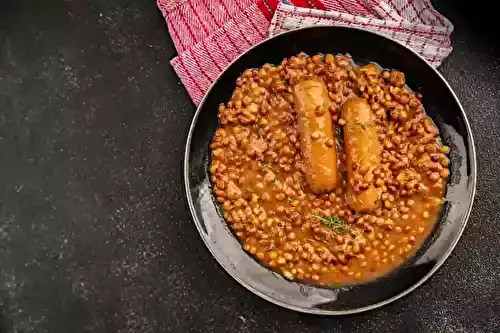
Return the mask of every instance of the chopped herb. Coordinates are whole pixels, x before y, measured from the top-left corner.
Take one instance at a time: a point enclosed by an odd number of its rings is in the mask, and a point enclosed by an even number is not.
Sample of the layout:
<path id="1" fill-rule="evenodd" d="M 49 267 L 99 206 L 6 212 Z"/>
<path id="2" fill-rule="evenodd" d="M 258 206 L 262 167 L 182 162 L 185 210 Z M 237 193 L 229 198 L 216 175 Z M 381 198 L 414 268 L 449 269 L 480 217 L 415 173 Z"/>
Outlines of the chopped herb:
<path id="1" fill-rule="evenodd" d="M 224 208 L 221 206 L 219 206 L 219 210 L 221 215 L 223 216 L 224 214 Z"/>
<path id="2" fill-rule="evenodd" d="M 276 179 L 272 182 L 276 185 L 280 182 L 278 181 L 280 180 Z"/>
<path id="3" fill-rule="evenodd" d="M 272 166 L 272 162 L 268 162 L 270 163 L 262 164 L 262 168 L 271 168 Z"/>
<path id="4" fill-rule="evenodd" d="M 349 224 L 346 221 L 335 216 L 327 216 L 323 217 L 316 215 L 313 216 L 319 221 L 326 227 L 327 227 L 337 233 L 341 234 L 345 234 L 349 232 L 350 230 Z"/>
<path id="5" fill-rule="evenodd" d="M 294 201 L 294 199 L 292 198 L 287 198 L 287 202 L 290 203 Z"/>
<path id="6" fill-rule="evenodd" d="M 357 121 L 354 123 L 361 125 L 362 129 L 365 130 L 366 130 L 366 126 L 363 122 Z"/>

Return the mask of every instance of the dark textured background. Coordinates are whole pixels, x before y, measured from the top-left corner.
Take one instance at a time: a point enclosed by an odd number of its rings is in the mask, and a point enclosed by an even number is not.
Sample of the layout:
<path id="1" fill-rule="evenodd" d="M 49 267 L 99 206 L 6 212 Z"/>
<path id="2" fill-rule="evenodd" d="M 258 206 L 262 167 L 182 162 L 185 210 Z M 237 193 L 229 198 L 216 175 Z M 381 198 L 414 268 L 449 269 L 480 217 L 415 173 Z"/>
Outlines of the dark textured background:
<path id="1" fill-rule="evenodd" d="M 153 0 L 110 0 L 106 1 L 58 0 L 0 0 L 0 332 L 41 332 L 60 333 L 99 332 L 387 332 L 493 332 L 500 329 L 500 243 L 498 213 L 500 206 L 500 161 L 497 154 L 500 149 L 500 44 L 495 34 L 487 35 L 488 12 L 474 11 L 455 1 L 436 1 L 436 7 L 456 24 L 453 40 L 454 51 L 440 69 L 462 101 L 471 122 L 478 151 L 478 193 L 468 226 L 457 248 L 436 275 L 411 295 L 382 309 L 346 318 L 325 318 L 298 314 L 277 307 L 246 291 L 222 271 L 206 249 L 188 217 L 181 185 L 181 156 L 185 134 L 194 108 L 168 62 L 175 53 L 165 25 Z"/>

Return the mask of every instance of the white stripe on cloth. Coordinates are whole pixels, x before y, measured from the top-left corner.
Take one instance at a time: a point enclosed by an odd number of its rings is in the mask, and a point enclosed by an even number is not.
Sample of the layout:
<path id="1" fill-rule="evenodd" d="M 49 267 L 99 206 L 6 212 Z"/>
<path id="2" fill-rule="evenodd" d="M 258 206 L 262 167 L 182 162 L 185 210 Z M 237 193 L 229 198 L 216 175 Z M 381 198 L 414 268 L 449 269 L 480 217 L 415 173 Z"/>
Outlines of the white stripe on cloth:
<path id="1" fill-rule="evenodd" d="M 335 11 L 325 11 L 314 9 L 301 8 L 281 2 L 278 6 L 270 26 L 269 32 L 269 36 L 273 36 L 280 33 L 302 27 L 316 25 L 354 26 L 372 30 L 397 41 L 413 49 L 434 66 L 439 66 L 452 50 L 450 38 L 450 34 L 453 29 L 452 23 L 442 26 L 431 26 L 420 23 L 412 23 L 404 17 L 402 21 L 397 21 L 383 20 L 352 15 Z"/>

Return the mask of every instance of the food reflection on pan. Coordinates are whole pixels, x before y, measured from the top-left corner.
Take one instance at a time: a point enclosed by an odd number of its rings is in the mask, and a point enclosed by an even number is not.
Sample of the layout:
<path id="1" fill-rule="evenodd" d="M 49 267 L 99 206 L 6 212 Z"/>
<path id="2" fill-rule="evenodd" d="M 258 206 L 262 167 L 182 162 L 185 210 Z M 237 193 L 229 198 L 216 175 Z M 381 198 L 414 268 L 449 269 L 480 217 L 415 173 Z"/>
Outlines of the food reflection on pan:
<path id="1" fill-rule="evenodd" d="M 330 285 L 369 280 L 391 271 L 413 254 L 432 231 L 444 199 L 445 186 L 449 175 L 449 148 L 441 145 L 437 128 L 424 112 L 421 95 L 406 88 L 404 73 L 394 70 L 386 71 L 373 64 L 357 67 L 350 57 L 330 54 L 309 56 L 301 54 L 284 60 L 278 65 L 265 65 L 259 69 L 248 69 L 238 79 L 231 99 L 219 107 L 219 126 L 212 141 L 210 173 L 216 199 L 221 208 L 221 213 L 245 250 L 265 266 L 281 274 L 287 279 Z"/>

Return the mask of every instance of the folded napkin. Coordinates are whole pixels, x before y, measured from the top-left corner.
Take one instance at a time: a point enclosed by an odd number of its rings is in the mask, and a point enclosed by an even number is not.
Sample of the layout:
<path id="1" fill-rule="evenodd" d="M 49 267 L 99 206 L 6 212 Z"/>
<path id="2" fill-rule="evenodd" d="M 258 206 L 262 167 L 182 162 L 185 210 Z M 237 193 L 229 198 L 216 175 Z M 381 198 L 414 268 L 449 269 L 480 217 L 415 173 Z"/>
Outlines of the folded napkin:
<path id="1" fill-rule="evenodd" d="M 306 26 L 319 25 L 331 25 L 360 27 L 377 32 L 395 40 L 413 49 L 435 67 L 439 66 L 452 50 L 450 36 L 453 29 L 452 23 L 434 9 L 429 0 L 236 0 L 156 0 L 165 18 L 173 41 L 178 52 L 178 56 L 171 60 L 171 64 L 196 105 L 200 102 L 211 84 L 228 65 L 240 54 L 266 38 L 286 31 Z"/>

